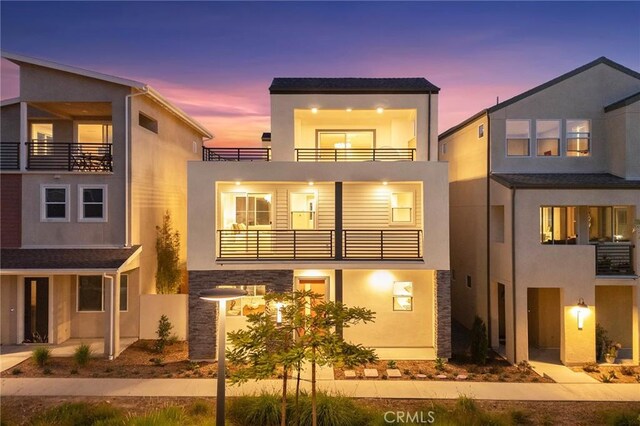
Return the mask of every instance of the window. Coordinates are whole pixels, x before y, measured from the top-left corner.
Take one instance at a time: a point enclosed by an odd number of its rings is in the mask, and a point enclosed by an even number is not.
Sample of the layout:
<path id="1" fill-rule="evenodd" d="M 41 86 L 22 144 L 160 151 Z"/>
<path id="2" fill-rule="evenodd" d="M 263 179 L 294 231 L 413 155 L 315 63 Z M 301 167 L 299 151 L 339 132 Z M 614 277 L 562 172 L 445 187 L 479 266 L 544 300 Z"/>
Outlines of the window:
<path id="1" fill-rule="evenodd" d="M 315 229 L 316 201 L 316 195 L 315 191 L 310 193 L 290 193 L 290 229 Z"/>
<path id="2" fill-rule="evenodd" d="M 577 238 L 577 207 L 556 207 L 550 206 L 540 208 L 540 233 L 541 243 L 555 245 L 575 245 Z"/>
<path id="3" fill-rule="evenodd" d="M 590 156 L 590 124 L 589 120 L 566 120 L 566 134 L 567 156 Z"/>
<path id="4" fill-rule="evenodd" d="M 536 132 L 537 156 L 560 156 L 560 120 L 536 120 Z"/>
<path id="5" fill-rule="evenodd" d="M 270 219 L 271 215 L 271 194 L 248 194 L 235 197 L 235 208 L 236 224 L 245 224 L 247 227 L 252 226 L 269 226 L 271 223 Z"/>
<path id="6" fill-rule="evenodd" d="M 128 311 L 128 275 L 124 274 L 121 274 L 120 279 L 120 308 L 119 306 L 120 311 Z"/>
<path id="7" fill-rule="evenodd" d="M 77 295 L 77 311 L 82 312 L 100 312 L 104 311 L 105 300 L 104 283 L 102 275 L 96 275 L 94 276 L 78 276 Z M 128 275 L 122 274 L 120 278 L 120 302 L 119 309 L 124 312 L 128 310 Z"/>
<path id="8" fill-rule="evenodd" d="M 441 146 L 441 150 L 442 154 L 447 154 L 447 144 L 448 144 L 447 142 L 443 142 Z"/>
<path id="9" fill-rule="evenodd" d="M 478 138 L 483 138 L 484 136 L 484 124 L 482 124 L 478 126 Z"/>
<path id="10" fill-rule="evenodd" d="M 31 140 L 32 148 L 29 152 L 34 155 L 49 155 L 53 154 L 53 146 L 50 144 L 53 140 L 53 123 L 31 123 Z"/>
<path id="11" fill-rule="evenodd" d="M 157 120 L 154 119 L 141 112 L 139 112 L 139 126 L 140 126 L 148 130 L 157 134 L 158 132 L 158 124 Z"/>
<path id="12" fill-rule="evenodd" d="M 590 206 L 588 216 L 589 238 L 589 242 L 626 242 L 631 240 L 633 230 L 632 225 L 629 219 L 631 216 L 631 208 L 624 206 Z"/>
<path id="13" fill-rule="evenodd" d="M 347 131 L 341 130 L 317 130 L 317 147 L 323 149 L 347 149 L 354 148 L 358 149 L 365 148 L 375 148 L 375 130 L 351 130 Z"/>
<path id="14" fill-rule="evenodd" d="M 41 188 L 41 221 L 48 222 L 69 222 L 69 185 L 43 185 Z"/>
<path id="15" fill-rule="evenodd" d="M 78 185 L 78 193 L 79 197 L 78 202 L 79 205 L 78 220 L 82 222 L 105 222 L 107 219 L 107 185 Z"/>
<path id="16" fill-rule="evenodd" d="M 413 282 L 393 282 L 393 311 L 412 311 L 413 307 Z"/>
<path id="17" fill-rule="evenodd" d="M 232 287 L 246 290 L 248 294 L 238 299 L 226 301 L 227 316 L 246 316 L 250 314 L 255 314 L 265 312 L 265 301 L 264 297 L 266 290 L 266 285 L 243 285 L 241 286 L 230 286 Z"/>
<path id="18" fill-rule="evenodd" d="M 103 311 L 104 303 L 104 292 L 103 277 L 99 275 L 95 276 L 78 276 L 77 305 L 77 310 L 80 312 L 98 312 Z"/>
<path id="19" fill-rule="evenodd" d="M 507 151 L 507 156 L 529 156 L 530 125 L 529 120 L 506 120 L 506 127 Z"/>
<path id="20" fill-rule="evenodd" d="M 391 194 L 391 224 L 412 224 L 414 221 L 414 192 L 399 192 Z"/>
<path id="21" fill-rule="evenodd" d="M 76 131 L 78 143 L 94 143 L 103 144 L 112 143 L 113 129 L 112 124 L 108 122 L 102 123 L 77 123 Z"/>

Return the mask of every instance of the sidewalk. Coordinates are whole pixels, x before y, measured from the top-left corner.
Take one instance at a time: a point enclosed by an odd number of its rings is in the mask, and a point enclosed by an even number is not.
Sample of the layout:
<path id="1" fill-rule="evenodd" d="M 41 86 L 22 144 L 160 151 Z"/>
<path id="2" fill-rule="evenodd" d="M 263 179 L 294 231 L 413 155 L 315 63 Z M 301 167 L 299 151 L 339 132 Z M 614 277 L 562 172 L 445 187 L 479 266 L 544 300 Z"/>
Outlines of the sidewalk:
<path id="1" fill-rule="evenodd" d="M 329 380 L 319 382 L 319 389 L 357 398 L 420 399 L 454 399 L 461 395 L 483 400 L 560 401 L 640 401 L 640 384 L 602 384 L 512 383 L 404 381 L 383 380 Z M 216 395 L 216 379 L 117 379 L 59 378 L 55 379 L 29 378 L 2 378 L 0 382 L 0 393 L 3 397 L 12 396 L 102 396 L 106 397 L 123 396 L 183 397 L 208 397 Z M 265 380 L 258 382 L 251 381 L 240 386 L 227 386 L 227 396 L 234 396 L 259 393 L 264 390 L 279 392 L 281 388 L 281 380 Z M 309 390 L 309 382 L 302 382 L 302 388 Z"/>

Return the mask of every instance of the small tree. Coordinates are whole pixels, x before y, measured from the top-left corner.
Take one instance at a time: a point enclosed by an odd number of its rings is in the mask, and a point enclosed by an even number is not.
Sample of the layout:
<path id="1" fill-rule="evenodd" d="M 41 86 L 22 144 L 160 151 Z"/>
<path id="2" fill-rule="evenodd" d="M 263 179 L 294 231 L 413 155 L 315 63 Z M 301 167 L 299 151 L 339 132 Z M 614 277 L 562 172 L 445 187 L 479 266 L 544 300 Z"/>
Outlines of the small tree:
<path id="1" fill-rule="evenodd" d="M 478 364 L 483 365 L 486 363 L 488 352 L 488 346 L 487 329 L 485 324 L 479 316 L 476 316 L 471 331 L 471 357 L 473 361 Z"/>
<path id="2" fill-rule="evenodd" d="M 163 221 L 162 226 L 156 226 L 156 252 L 157 258 L 156 289 L 158 294 L 174 294 L 178 292 L 182 273 L 180 267 L 180 259 L 179 255 L 180 249 L 180 236 L 179 232 L 173 230 L 171 218 L 169 211 L 166 211 L 163 217 Z"/>
<path id="3" fill-rule="evenodd" d="M 165 348 L 170 337 L 171 330 L 173 329 L 173 326 L 166 315 L 162 315 L 158 323 L 158 328 L 156 332 L 158 339 L 156 342 L 155 347 L 156 352 L 163 353 L 164 349 Z"/>

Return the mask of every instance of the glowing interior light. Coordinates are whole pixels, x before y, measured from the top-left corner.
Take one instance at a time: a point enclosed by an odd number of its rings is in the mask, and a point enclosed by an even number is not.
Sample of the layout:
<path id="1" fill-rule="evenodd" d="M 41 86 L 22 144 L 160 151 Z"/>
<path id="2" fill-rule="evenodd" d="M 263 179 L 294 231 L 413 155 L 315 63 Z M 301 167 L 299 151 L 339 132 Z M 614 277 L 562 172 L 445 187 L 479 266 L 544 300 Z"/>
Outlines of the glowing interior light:
<path id="1" fill-rule="evenodd" d="M 376 110 L 378 114 L 382 114 L 384 111 L 385 110 L 381 107 L 378 107 Z"/>
<path id="2" fill-rule="evenodd" d="M 314 115 L 315 114 L 318 112 L 318 108 L 314 108 L 316 107 L 312 108 L 311 107 L 311 111 Z"/>

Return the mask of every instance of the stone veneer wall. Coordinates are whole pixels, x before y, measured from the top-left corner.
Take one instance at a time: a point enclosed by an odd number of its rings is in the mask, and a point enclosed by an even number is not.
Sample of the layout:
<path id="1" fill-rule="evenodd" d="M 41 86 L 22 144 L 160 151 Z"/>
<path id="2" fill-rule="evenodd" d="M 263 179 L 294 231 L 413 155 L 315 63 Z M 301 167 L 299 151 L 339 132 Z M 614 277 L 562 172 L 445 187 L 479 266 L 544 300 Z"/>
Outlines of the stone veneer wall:
<path id="1" fill-rule="evenodd" d="M 200 291 L 222 285 L 266 285 L 267 292 L 287 292 L 293 290 L 293 270 L 233 270 L 231 271 L 189 271 L 189 358 L 193 360 L 214 359 L 216 351 L 218 304 L 206 302 L 200 299 L 198 295 Z"/>
<path id="2" fill-rule="evenodd" d="M 434 287 L 435 295 L 434 299 L 436 304 L 435 308 L 436 312 L 435 324 L 436 334 L 436 356 L 447 359 L 451 357 L 451 302 L 450 279 L 450 270 L 438 270 L 435 274 L 435 283 Z"/>

